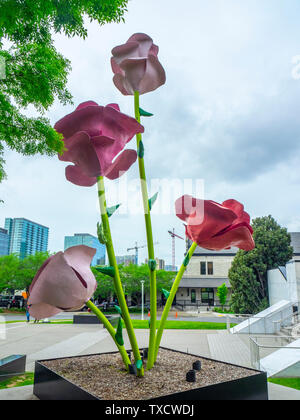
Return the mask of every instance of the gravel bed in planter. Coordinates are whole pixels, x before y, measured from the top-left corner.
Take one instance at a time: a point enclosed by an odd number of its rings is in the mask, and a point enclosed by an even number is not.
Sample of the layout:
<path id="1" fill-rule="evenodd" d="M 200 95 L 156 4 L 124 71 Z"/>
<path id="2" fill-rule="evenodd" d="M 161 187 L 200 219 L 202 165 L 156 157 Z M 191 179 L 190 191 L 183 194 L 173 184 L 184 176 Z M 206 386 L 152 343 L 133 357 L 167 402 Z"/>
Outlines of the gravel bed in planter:
<path id="1" fill-rule="evenodd" d="M 205 358 L 161 348 L 154 368 L 149 371 L 144 370 L 146 375 L 142 378 L 128 374 L 125 370 L 119 353 L 110 353 L 50 360 L 40 362 L 45 366 L 74 384 L 87 391 L 98 398 L 106 400 L 146 400 L 197 389 L 259 375 L 258 371 L 253 370 Z M 201 370 L 196 372 L 196 382 L 186 382 L 186 373 L 193 368 L 193 363 L 198 360 L 201 362 Z"/>

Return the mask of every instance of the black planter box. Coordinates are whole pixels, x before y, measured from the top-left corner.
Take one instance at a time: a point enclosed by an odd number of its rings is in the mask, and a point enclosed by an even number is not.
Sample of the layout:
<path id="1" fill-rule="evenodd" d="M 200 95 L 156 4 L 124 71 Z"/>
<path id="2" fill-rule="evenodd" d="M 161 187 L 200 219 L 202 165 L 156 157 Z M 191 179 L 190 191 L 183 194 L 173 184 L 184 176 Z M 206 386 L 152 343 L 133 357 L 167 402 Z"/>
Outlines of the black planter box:
<path id="1" fill-rule="evenodd" d="M 267 373 L 248 368 L 246 369 L 256 373 L 256 374 L 239 379 L 199 388 L 163 396 L 147 400 L 156 402 L 179 401 L 212 400 L 268 400 Z M 61 376 L 44 365 L 42 361 L 36 361 L 35 365 L 34 388 L 33 393 L 41 400 L 101 400 L 99 398 Z M 201 356 L 202 359 L 220 362 L 216 360 L 206 358 Z M 232 364 L 221 362 L 228 365 L 240 367 Z M 199 355 L 188 354 L 195 357 L 199 357 Z M 175 352 L 176 350 L 164 349 Z M 75 356 L 78 357 L 87 357 L 85 356 Z"/>
<path id="2" fill-rule="evenodd" d="M 102 324 L 100 320 L 96 317 L 98 316 L 87 314 L 81 314 L 77 315 L 74 315 L 73 318 L 73 323 L 76 324 Z M 119 315 L 109 315 L 105 317 L 110 321 L 110 323 L 114 326 L 118 325 Z"/>
<path id="3" fill-rule="evenodd" d="M 0 360 L 0 382 L 8 379 L 14 376 L 16 376 L 25 372 L 26 359 L 26 355 L 12 355 L 5 358 L 1 359 Z"/>

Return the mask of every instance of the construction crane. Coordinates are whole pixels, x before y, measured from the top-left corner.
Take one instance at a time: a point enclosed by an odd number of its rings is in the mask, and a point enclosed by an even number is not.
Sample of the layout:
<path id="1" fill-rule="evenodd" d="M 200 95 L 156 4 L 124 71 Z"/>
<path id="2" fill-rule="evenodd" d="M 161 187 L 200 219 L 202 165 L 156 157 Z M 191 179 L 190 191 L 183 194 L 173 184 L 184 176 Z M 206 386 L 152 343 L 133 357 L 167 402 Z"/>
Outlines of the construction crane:
<path id="1" fill-rule="evenodd" d="M 185 240 L 182 237 L 176 234 L 175 235 L 175 230 L 173 227 L 173 231 L 169 231 L 167 232 L 171 235 L 172 241 L 172 261 L 173 271 L 176 271 L 175 260 L 175 238 L 180 238 L 178 239 Z"/>
<path id="2" fill-rule="evenodd" d="M 139 247 L 137 242 L 135 242 L 135 247 L 129 248 L 128 247 L 127 252 L 133 250 L 135 250 L 135 264 L 138 265 L 138 249 L 145 248 L 148 246 L 146 245 L 140 246 Z M 157 241 L 155 244 L 154 242 L 154 245 L 159 244 Z"/>

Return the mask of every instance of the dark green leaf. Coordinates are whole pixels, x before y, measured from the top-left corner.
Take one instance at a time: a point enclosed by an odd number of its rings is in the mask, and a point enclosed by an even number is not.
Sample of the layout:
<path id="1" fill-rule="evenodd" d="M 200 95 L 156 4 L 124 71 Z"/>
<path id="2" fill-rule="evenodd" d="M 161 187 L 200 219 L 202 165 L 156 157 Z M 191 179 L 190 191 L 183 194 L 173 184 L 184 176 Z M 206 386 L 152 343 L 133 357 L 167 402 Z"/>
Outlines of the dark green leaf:
<path id="1" fill-rule="evenodd" d="M 144 156 L 144 146 L 142 141 L 140 141 L 138 151 L 138 156 L 139 158 L 143 158 Z"/>
<path id="2" fill-rule="evenodd" d="M 156 264 L 156 260 L 152 259 L 149 259 L 148 264 L 149 267 L 151 271 L 155 271 L 157 263 Z"/>
<path id="3" fill-rule="evenodd" d="M 153 116 L 153 114 L 146 111 L 141 108 L 139 108 L 140 114 L 141 116 L 145 117 L 149 117 Z"/>
<path id="4" fill-rule="evenodd" d="M 142 368 L 143 364 L 142 360 L 140 358 L 138 361 L 137 359 L 136 365 L 138 370 L 140 370 Z"/>
<path id="5" fill-rule="evenodd" d="M 164 289 L 162 289 L 162 293 L 163 293 L 166 299 L 168 299 L 170 295 L 170 292 Z"/>
<path id="6" fill-rule="evenodd" d="M 118 205 L 113 206 L 109 208 L 107 208 L 107 213 L 108 217 L 111 217 L 115 212 L 121 205 L 122 204 L 118 204 Z"/>
<path id="7" fill-rule="evenodd" d="M 122 320 L 120 317 L 119 320 L 118 325 L 115 337 L 116 340 L 119 345 L 122 346 L 124 345 L 123 334 L 123 329 Z"/>
<path id="8" fill-rule="evenodd" d="M 100 244 L 101 243 L 105 245 L 107 243 L 107 239 L 104 231 L 103 224 L 97 223 L 97 233 Z"/>
<path id="9" fill-rule="evenodd" d="M 183 262 L 183 264 L 186 268 L 187 266 L 188 265 L 190 260 L 190 256 L 188 252 Z"/>
<path id="10" fill-rule="evenodd" d="M 151 211 L 153 207 L 153 206 L 156 201 L 158 196 L 158 191 L 153 197 L 149 199 L 149 207 Z"/>
<path id="11" fill-rule="evenodd" d="M 114 267 L 109 266 L 107 267 L 103 266 L 103 267 L 101 266 L 97 267 L 96 265 L 95 269 L 99 272 L 101 272 L 101 273 L 109 276 L 113 278 L 114 278 L 115 274 L 115 270 Z"/>

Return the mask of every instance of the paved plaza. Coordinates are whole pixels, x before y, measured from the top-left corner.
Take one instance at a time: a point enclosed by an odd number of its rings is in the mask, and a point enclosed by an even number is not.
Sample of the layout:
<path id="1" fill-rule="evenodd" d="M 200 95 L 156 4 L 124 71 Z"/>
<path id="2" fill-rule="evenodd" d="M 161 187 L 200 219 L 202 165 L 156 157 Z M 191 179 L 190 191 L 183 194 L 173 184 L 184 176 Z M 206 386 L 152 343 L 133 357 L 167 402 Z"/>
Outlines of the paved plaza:
<path id="1" fill-rule="evenodd" d="M 0 340 L 0 358 L 15 354 L 27 354 L 26 371 L 33 371 L 35 360 L 106 352 L 115 350 L 115 346 L 106 330 L 98 325 L 91 325 L 14 323 L 6 325 L 6 340 Z M 251 368 L 250 353 L 247 338 L 229 334 L 225 331 L 187 330 L 165 330 L 161 345 L 174 349 L 245 366 Z M 270 399 L 279 400 L 300 400 L 300 392 L 286 387 L 270 384 L 269 388 L 270 394 Z M 0 400 L 35 399 L 32 394 L 32 386 L 0 391 Z M 135 330 L 140 347 L 148 346 L 148 330 Z M 124 332 L 125 347 L 130 347 L 128 339 Z"/>

